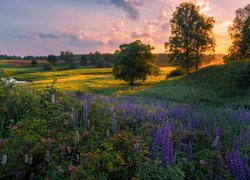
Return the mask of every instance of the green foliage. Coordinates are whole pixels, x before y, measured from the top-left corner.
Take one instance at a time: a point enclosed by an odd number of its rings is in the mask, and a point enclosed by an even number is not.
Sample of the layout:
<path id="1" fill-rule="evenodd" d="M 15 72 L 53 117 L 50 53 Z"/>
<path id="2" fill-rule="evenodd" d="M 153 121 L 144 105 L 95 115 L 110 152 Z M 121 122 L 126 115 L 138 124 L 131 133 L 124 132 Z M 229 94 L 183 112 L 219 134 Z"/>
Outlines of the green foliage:
<path id="1" fill-rule="evenodd" d="M 180 5 L 173 14 L 173 16 L 170 21 L 171 29 L 171 36 L 169 40 L 165 45 L 166 49 L 170 56 L 170 60 L 176 64 L 186 69 L 187 73 L 193 67 L 199 68 L 202 63 L 203 58 L 206 53 L 214 53 L 215 42 L 212 30 L 215 22 L 212 17 L 207 17 L 200 13 L 200 8 L 194 4 L 189 2 L 185 2 L 180 4 Z"/>
<path id="2" fill-rule="evenodd" d="M 34 66 L 36 66 L 38 64 L 37 60 L 33 59 L 31 61 L 31 65 Z"/>
<path id="3" fill-rule="evenodd" d="M 175 77 L 178 76 L 186 74 L 185 73 L 185 71 L 181 68 L 179 67 L 173 70 L 168 74 L 167 73 L 167 78 Z"/>
<path id="4" fill-rule="evenodd" d="M 250 3 L 243 8 L 239 8 L 236 12 L 236 16 L 234 19 L 233 24 L 229 29 L 229 34 L 231 38 L 232 42 L 232 44 L 229 49 L 229 54 L 225 57 L 225 61 L 232 61 L 239 60 L 250 59 L 250 31 L 249 27 L 250 23 Z"/>
<path id="5" fill-rule="evenodd" d="M 66 64 L 67 63 L 69 69 L 76 69 L 77 67 L 74 59 L 74 55 L 72 54 L 67 54 L 69 55 L 65 55 L 64 59 L 65 57 L 65 60 Z"/>
<path id="6" fill-rule="evenodd" d="M 53 55 L 49 55 L 47 58 L 47 61 L 52 64 L 55 65 L 57 62 L 57 57 Z"/>
<path id="7" fill-rule="evenodd" d="M 45 70 L 53 70 L 51 71 L 55 70 L 55 68 L 53 64 L 48 62 L 49 63 L 44 63 L 43 68 Z"/>
<path id="8" fill-rule="evenodd" d="M 87 65 L 88 61 L 88 56 L 86 55 L 82 55 L 80 59 L 80 64 L 84 66 Z"/>
<path id="9" fill-rule="evenodd" d="M 5 137 L 8 132 L 7 127 L 16 123 L 21 119 L 19 118 L 23 118 L 25 114 L 29 111 L 35 106 L 34 103 L 34 99 L 32 94 L 29 89 L 25 88 L 21 88 L 13 86 L 12 84 L 8 85 L 1 83 L 0 86 L 0 105 L 1 103 L 0 112 L 0 137 Z"/>
<path id="10" fill-rule="evenodd" d="M 141 80 L 145 81 L 148 75 L 157 74 L 159 73 L 159 67 L 153 64 L 154 60 L 154 56 L 151 51 L 154 49 L 152 46 L 144 44 L 140 41 L 138 40 L 129 44 L 124 44 L 120 46 L 120 51 L 117 52 L 117 55 L 114 61 L 113 70 L 113 74 L 116 80 L 117 79 L 121 79 L 127 82 L 131 85 L 133 85 L 136 79 L 137 80 Z"/>
<path id="11" fill-rule="evenodd" d="M 244 97 L 245 94 L 246 96 L 250 89 L 250 63 L 248 62 L 232 62 L 225 65 L 225 69 L 223 70 L 223 74 L 221 77 L 221 78 L 223 81 L 224 82 L 222 86 L 219 86 L 221 94 L 225 96 L 240 96 Z"/>

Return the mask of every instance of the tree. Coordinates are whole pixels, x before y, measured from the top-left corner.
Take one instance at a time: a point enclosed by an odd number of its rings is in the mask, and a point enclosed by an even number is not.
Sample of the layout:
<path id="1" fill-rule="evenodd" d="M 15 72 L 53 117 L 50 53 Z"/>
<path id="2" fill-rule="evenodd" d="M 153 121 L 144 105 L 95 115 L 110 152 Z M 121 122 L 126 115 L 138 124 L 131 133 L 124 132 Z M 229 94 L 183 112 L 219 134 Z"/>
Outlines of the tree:
<path id="1" fill-rule="evenodd" d="M 34 59 L 31 60 L 31 65 L 34 66 L 35 66 L 39 63 Z"/>
<path id="2" fill-rule="evenodd" d="M 151 51 L 155 48 L 150 45 L 143 44 L 140 40 L 136 40 L 136 41 L 129 44 L 124 44 L 120 46 L 120 50 L 116 52 L 116 55 L 114 61 L 113 70 L 113 74 L 116 80 L 117 79 L 121 79 L 127 82 L 131 85 L 133 85 L 136 79 L 137 80 L 141 80 L 145 81 L 148 75 L 156 74 L 156 76 L 159 72 L 159 67 L 153 64 L 154 62 L 154 56 Z"/>
<path id="3" fill-rule="evenodd" d="M 88 61 L 87 55 L 82 55 L 80 59 L 80 64 L 84 66 L 87 65 Z"/>
<path id="4" fill-rule="evenodd" d="M 55 65 L 57 62 L 57 57 L 53 55 L 49 55 L 47 58 L 47 61 L 52 64 Z"/>
<path id="5" fill-rule="evenodd" d="M 236 10 L 236 17 L 234 18 L 232 26 L 230 26 L 228 30 L 232 41 L 232 44 L 228 50 L 229 54 L 224 58 L 227 60 L 240 60 L 249 59 L 250 57 L 250 30 L 249 25 L 250 27 L 250 4 L 248 4 L 245 8 Z"/>
<path id="6" fill-rule="evenodd" d="M 69 54 L 64 55 L 64 57 L 66 64 L 68 64 L 69 69 L 75 69 L 76 67 L 75 60 L 74 62 L 74 57 L 73 53 L 69 53 Z"/>
<path id="7" fill-rule="evenodd" d="M 197 70 L 204 59 L 205 54 L 210 54 L 211 56 L 214 52 L 215 42 L 214 36 L 212 30 L 215 22 L 212 17 L 207 17 L 200 13 L 200 8 L 194 4 L 189 2 L 185 2 L 180 4 L 180 6 L 176 8 L 176 10 L 173 14 L 173 16 L 170 21 L 171 29 L 171 35 L 168 42 L 164 44 L 168 53 L 169 53 L 170 59 L 174 64 L 186 69 L 187 72 L 189 72 L 191 68 L 195 66 Z"/>

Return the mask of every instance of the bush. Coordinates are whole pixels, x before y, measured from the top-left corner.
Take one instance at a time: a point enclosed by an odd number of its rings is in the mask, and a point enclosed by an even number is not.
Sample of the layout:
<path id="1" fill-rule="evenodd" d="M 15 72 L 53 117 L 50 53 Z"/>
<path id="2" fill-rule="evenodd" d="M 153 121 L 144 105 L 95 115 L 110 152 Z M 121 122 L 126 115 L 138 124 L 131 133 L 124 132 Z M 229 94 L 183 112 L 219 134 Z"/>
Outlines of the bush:
<path id="1" fill-rule="evenodd" d="M 33 59 L 31 62 L 32 67 L 33 66 L 35 66 L 39 63 L 37 61 Z"/>
<path id="2" fill-rule="evenodd" d="M 167 73 L 167 78 L 175 77 L 178 76 L 186 74 L 185 73 L 185 71 L 181 68 L 175 68 L 177 69 L 173 70 L 168 74 Z"/>
<path id="3" fill-rule="evenodd" d="M 234 61 L 236 62 L 230 62 L 226 64 L 222 70 L 221 81 L 222 81 L 221 85 L 217 86 L 218 91 L 222 94 L 220 95 L 226 97 L 240 96 L 244 96 L 249 92 L 250 86 L 250 63 L 248 62 L 240 62 Z"/>
<path id="4" fill-rule="evenodd" d="M 49 55 L 47 58 L 47 61 L 53 64 L 54 66 L 57 62 L 57 57 L 53 55 Z"/>
<path id="5" fill-rule="evenodd" d="M 45 63 L 43 67 L 44 70 L 55 70 L 55 68 L 53 64 L 51 63 Z"/>

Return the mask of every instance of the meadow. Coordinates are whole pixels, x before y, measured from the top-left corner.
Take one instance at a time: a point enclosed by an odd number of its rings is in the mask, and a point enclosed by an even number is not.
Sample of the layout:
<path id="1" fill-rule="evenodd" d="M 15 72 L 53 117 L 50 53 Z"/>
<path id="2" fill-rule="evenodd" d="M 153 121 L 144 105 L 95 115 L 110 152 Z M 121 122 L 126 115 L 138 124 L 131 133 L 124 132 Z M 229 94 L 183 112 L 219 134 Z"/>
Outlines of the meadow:
<path id="1" fill-rule="evenodd" d="M 185 179 L 249 179 L 250 131 L 250 113 L 248 109 L 250 105 L 249 91 L 242 92 L 229 83 L 234 74 L 238 74 L 242 68 L 246 66 L 248 62 L 209 66 L 189 74 L 172 78 L 165 77 L 174 67 L 161 67 L 159 76 L 149 76 L 145 83 L 139 82 L 131 86 L 120 80 L 114 80 L 111 68 L 97 68 L 80 66 L 76 69 L 66 70 L 62 64 L 57 67 L 55 71 L 45 71 L 41 66 L 33 67 L 27 63 L 18 66 L 8 61 L 1 61 L 0 69 L 4 76 L 26 81 L 26 84 L 5 86 L 1 84 L 0 98 L 2 106 L 0 110 L 1 114 L 0 157 L 1 162 L 0 179 L 45 179 Z"/>

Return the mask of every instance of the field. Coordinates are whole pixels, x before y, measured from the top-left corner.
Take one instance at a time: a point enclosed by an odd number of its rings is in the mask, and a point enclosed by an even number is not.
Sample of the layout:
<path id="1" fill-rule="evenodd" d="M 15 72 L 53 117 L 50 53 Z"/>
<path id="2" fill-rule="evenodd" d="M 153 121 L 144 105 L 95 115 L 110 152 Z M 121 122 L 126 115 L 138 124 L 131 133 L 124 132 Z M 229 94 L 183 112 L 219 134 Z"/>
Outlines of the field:
<path id="1" fill-rule="evenodd" d="M 249 62 L 245 62 L 210 66 L 186 75 L 166 79 L 166 75 L 175 68 L 171 67 L 161 67 L 159 76 L 150 76 L 144 83 L 139 81 L 135 85 L 131 86 L 122 81 L 113 79 L 111 68 L 97 68 L 80 66 L 76 69 L 66 70 L 62 64 L 54 71 L 45 71 L 39 66 L 35 68 L 24 62 L 17 66 L 9 61 L 1 61 L 0 70 L 6 77 L 10 77 L 27 82 L 26 84 L 11 86 L 1 86 L 0 97 L 2 105 L 0 112 L 2 112 L 1 119 L 0 150 L 2 165 L 0 172 L 0 179 L 13 178 L 25 179 L 30 178 L 41 179 L 45 178 L 52 179 L 231 179 L 235 178 L 244 179 L 249 178 L 250 132 L 250 113 L 248 109 L 250 105 L 250 94 L 248 89 L 242 91 L 234 86 L 235 81 L 230 82 Z"/>
<path id="2" fill-rule="evenodd" d="M 35 67 L 28 66 L 23 62 L 24 66 L 14 66 L 8 65 L 7 69 L 5 63 L 13 62 L 11 61 L 3 61 L 2 65 L 0 65 L 0 69 L 4 70 L 8 75 L 18 80 L 23 80 L 28 82 L 28 86 L 35 90 L 39 90 L 51 86 L 55 79 L 56 81 L 54 88 L 65 91 L 81 91 L 90 94 L 108 95 L 125 96 L 129 96 L 133 95 L 137 97 L 152 97 L 160 99 L 166 99 L 174 103 L 195 103 L 216 106 L 242 106 L 240 105 L 250 106 L 249 98 L 244 98 L 236 96 L 232 97 L 224 98 L 225 92 L 221 91 L 220 89 L 227 91 L 227 78 L 224 77 L 222 72 L 227 73 L 223 65 L 214 65 L 200 70 L 187 76 L 182 76 L 174 78 L 170 78 L 166 79 L 166 75 L 175 68 L 171 67 L 160 67 L 160 76 L 149 76 L 145 83 L 139 82 L 139 80 L 135 86 L 128 86 L 124 81 L 118 80 L 114 80 L 111 68 L 97 68 L 80 66 L 76 69 L 70 70 L 63 70 L 66 68 L 62 65 L 59 65 L 55 71 L 46 71 L 39 67 L 33 68 Z M 238 72 L 242 65 L 237 65 L 233 68 Z M 229 69 L 232 68 L 228 66 Z"/>

